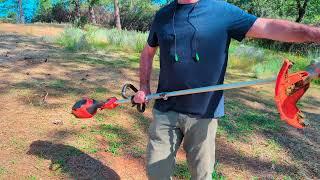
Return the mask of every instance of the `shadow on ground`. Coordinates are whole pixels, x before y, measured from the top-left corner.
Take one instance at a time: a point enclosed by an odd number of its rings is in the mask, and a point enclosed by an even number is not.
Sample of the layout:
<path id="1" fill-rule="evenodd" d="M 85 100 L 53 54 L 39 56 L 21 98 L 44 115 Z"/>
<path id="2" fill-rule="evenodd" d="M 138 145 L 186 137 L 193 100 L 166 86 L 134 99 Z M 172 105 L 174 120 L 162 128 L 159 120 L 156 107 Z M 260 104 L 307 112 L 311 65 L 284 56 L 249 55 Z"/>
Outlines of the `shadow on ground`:
<path id="1" fill-rule="evenodd" d="M 30 146 L 30 150 L 26 153 L 29 155 L 33 155 L 46 159 L 51 160 L 50 170 L 55 171 L 60 171 L 68 174 L 71 178 L 76 179 L 106 179 L 115 180 L 120 179 L 119 175 L 115 171 L 108 167 L 104 165 L 99 161 L 93 158 L 87 154 L 74 147 L 68 145 L 58 144 L 53 143 L 48 141 L 42 141 L 34 141 Z"/>

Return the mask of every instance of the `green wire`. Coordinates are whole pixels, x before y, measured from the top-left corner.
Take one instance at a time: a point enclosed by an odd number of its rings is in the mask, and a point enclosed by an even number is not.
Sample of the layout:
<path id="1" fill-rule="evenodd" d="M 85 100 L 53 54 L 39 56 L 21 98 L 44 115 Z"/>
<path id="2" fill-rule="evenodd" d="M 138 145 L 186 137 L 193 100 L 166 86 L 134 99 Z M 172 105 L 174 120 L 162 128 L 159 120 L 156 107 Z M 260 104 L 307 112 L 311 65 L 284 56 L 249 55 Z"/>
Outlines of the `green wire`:
<path id="1" fill-rule="evenodd" d="M 175 61 L 178 62 L 179 61 L 179 57 L 176 53 L 175 55 Z"/>
<path id="2" fill-rule="evenodd" d="M 200 61 L 200 59 L 198 53 L 196 53 L 196 61 Z"/>

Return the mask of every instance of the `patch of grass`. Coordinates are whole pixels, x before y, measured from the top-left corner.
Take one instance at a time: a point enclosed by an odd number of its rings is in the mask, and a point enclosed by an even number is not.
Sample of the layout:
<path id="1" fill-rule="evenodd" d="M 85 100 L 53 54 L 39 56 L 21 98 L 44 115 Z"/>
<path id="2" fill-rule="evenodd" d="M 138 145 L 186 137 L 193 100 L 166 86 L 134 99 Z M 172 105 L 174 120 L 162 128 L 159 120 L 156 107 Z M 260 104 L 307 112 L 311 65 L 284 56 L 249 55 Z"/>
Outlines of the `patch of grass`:
<path id="1" fill-rule="evenodd" d="M 7 171 L 5 167 L 0 166 L 0 176 L 5 175 L 3 174 L 7 173 Z"/>
<path id="2" fill-rule="evenodd" d="M 219 120 L 219 125 L 218 134 L 226 134 L 229 140 L 233 141 L 234 140 L 240 140 L 246 141 L 246 139 L 256 131 L 271 131 L 275 132 L 280 130 L 280 121 L 276 121 L 270 117 L 270 114 L 262 113 L 261 111 L 249 108 L 250 107 L 243 107 L 243 105 L 234 100 L 235 101 L 226 101 L 226 108 L 228 112 L 226 115 Z"/>
<path id="3" fill-rule="evenodd" d="M 101 58 L 93 57 L 83 54 L 84 55 L 77 56 L 76 59 L 71 60 L 74 62 L 75 62 L 87 64 L 94 65 L 101 65 L 110 67 L 115 68 L 121 68 L 130 67 L 131 63 L 129 59 L 125 57 L 123 58 L 115 57 L 111 59 L 105 59 Z"/>
<path id="4" fill-rule="evenodd" d="M 69 81 L 61 79 L 56 79 L 49 82 L 48 83 L 43 80 L 36 80 L 20 82 L 15 85 L 15 88 L 21 90 L 27 90 L 29 91 L 20 92 L 22 93 L 26 95 L 26 96 L 32 94 L 36 94 L 35 92 L 39 93 L 43 93 L 44 88 L 48 91 L 50 92 L 50 96 L 61 96 L 66 94 L 64 93 L 68 93 L 70 95 L 74 94 L 76 96 L 85 92 L 85 90 L 77 87 Z"/>
<path id="5" fill-rule="evenodd" d="M 48 88 L 49 87 L 53 89 L 59 90 L 63 90 L 65 88 L 67 81 L 59 79 L 57 80 L 52 81 L 48 84 Z"/>
<path id="6" fill-rule="evenodd" d="M 83 125 L 82 124 L 81 129 L 87 129 L 87 125 Z"/>
<path id="7" fill-rule="evenodd" d="M 66 148 L 60 151 L 59 150 L 59 154 L 56 159 L 52 160 L 52 164 L 50 166 L 50 170 L 54 171 L 54 172 L 59 174 L 62 173 L 67 173 L 69 172 L 69 168 L 67 164 L 67 160 L 72 157 L 76 157 L 82 154 L 82 152 L 77 149 L 70 146 L 69 148 Z"/>
<path id="8" fill-rule="evenodd" d="M 258 78 L 274 77 L 279 71 L 284 59 L 288 59 L 295 63 L 292 68 L 292 72 L 297 72 L 295 71 L 303 70 L 310 64 L 312 60 L 319 58 L 320 54 L 319 51 L 313 51 L 306 55 L 302 56 L 297 54 L 281 52 L 264 48 L 258 47 L 253 46 L 253 44 L 240 44 L 232 40 L 229 50 L 230 58 L 229 57 L 228 68 L 233 69 L 240 70 L 244 72 L 254 72 L 255 77 Z M 319 84 L 320 80 L 314 80 L 313 82 Z"/>
<path id="9" fill-rule="evenodd" d="M 133 157 L 138 158 L 142 157 L 143 154 L 145 154 L 145 150 L 137 146 L 134 146 L 130 151 L 130 153 Z"/>
<path id="10" fill-rule="evenodd" d="M 12 146 L 17 150 L 24 151 L 28 146 L 27 142 L 23 139 L 13 137 L 11 140 L 11 144 L 10 142 L 11 146 Z"/>
<path id="11" fill-rule="evenodd" d="M 180 179 L 191 179 L 191 175 L 188 168 L 187 162 L 183 161 L 185 162 L 179 163 L 177 163 L 174 171 L 174 176 Z"/>
<path id="12" fill-rule="evenodd" d="M 180 179 L 191 179 L 191 175 L 189 171 L 188 165 L 186 161 L 182 162 L 178 163 L 177 162 L 176 167 L 174 171 L 174 176 Z M 215 166 L 215 168 L 214 172 L 212 174 L 212 179 L 215 180 L 225 180 L 226 178 L 220 173 L 215 169 L 219 166 L 218 162 Z"/>
<path id="13" fill-rule="evenodd" d="M 220 166 L 219 162 L 216 162 L 215 166 L 214 171 L 212 174 L 212 180 L 225 180 L 226 178 L 220 173 L 219 173 L 217 169 L 221 167 Z"/>
<path id="14" fill-rule="evenodd" d="M 92 129 L 91 132 L 97 134 L 102 135 L 108 142 L 109 147 L 105 150 L 112 153 L 115 155 L 120 155 L 123 150 L 123 148 L 128 146 L 131 142 L 133 142 L 136 138 L 125 129 L 119 125 L 109 124 L 102 124 L 96 129 Z"/>
<path id="15" fill-rule="evenodd" d="M 86 25 L 83 30 L 73 27 L 69 27 L 65 29 L 65 30 L 56 41 L 58 44 L 64 47 L 69 50 L 89 50 L 104 49 L 109 46 L 120 47 L 124 50 L 127 50 L 135 52 L 141 52 L 146 42 L 147 34 L 139 32 L 122 30 L 112 29 L 99 28 L 91 25 Z"/>
<path id="16" fill-rule="evenodd" d="M 94 118 L 96 121 L 100 123 L 105 121 L 105 116 L 102 114 L 96 114 Z"/>
<path id="17" fill-rule="evenodd" d="M 73 119 L 70 119 L 70 123 L 74 126 L 78 125 L 80 122 L 80 120 L 75 118 L 71 118 Z"/>
<path id="18" fill-rule="evenodd" d="M 109 147 L 106 149 L 107 151 L 112 153 L 114 155 L 120 155 L 120 148 L 123 147 L 124 144 L 121 142 L 114 141 L 110 141 L 109 143 Z"/>
<path id="19" fill-rule="evenodd" d="M 37 176 L 31 175 L 29 177 L 28 175 L 28 180 L 37 180 L 39 178 L 35 177 Z"/>
<path id="20" fill-rule="evenodd" d="M 71 50 L 75 50 L 83 48 L 83 45 L 84 47 L 86 43 L 84 39 L 85 37 L 85 32 L 79 28 L 69 27 L 64 30 L 64 31 L 56 40 L 56 42 L 60 45 L 64 46 L 66 49 Z"/>
<path id="21" fill-rule="evenodd" d="M 285 176 L 284 175 L 283 180 L 291 180 L 293 179 L 289 176 Z"/>
<path id="22" fill-rule="evenodd" d="M 134 126 L 136 129 L 143 128 L 144 131 L 146 132 L 148 128 L 150 123 L 148 118 L 142 114 L 141 113 L 137 114 L 139 113 L 135 113 L 131 115 L 135 116 L 136 121 L 137 120 L 135 124 L 134 125 Z"/>
<path id="23" fill-rule="evenodd" d="M 97 143 L 95 138 L 90 134 L 83 133 L 85 134 L 80 134 L 78 137 L 78 141 L 77 143 L 79 147 L 80 150 L 82 150 L 87 153 L 94 153 L 98 152 Z"/>

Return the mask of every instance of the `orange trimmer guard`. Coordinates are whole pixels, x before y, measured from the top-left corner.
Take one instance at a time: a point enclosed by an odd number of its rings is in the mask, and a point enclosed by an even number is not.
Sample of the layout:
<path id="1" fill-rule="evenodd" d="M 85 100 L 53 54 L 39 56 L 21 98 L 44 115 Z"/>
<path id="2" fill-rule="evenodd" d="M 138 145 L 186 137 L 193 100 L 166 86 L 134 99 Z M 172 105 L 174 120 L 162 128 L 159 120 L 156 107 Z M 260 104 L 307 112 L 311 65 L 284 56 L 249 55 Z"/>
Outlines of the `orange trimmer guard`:
<path id="1" fill-rule="evenodd" d="M 289 60 L 285 60 L 283 65 L 278 75 L 275 88 L 275 102 L 277 107 L 280 114 L 280 118 L 288 124 L 296 128 L 301 129 L 305 126 L 304 116 L 297 106 L 297 103 L 299 100 L 305 93 L 308 89 L 310 85 L 310 80 L 308 71 L 300 71 L 295 73 L 289 74 L 289 70 L 293 64 Z"/>

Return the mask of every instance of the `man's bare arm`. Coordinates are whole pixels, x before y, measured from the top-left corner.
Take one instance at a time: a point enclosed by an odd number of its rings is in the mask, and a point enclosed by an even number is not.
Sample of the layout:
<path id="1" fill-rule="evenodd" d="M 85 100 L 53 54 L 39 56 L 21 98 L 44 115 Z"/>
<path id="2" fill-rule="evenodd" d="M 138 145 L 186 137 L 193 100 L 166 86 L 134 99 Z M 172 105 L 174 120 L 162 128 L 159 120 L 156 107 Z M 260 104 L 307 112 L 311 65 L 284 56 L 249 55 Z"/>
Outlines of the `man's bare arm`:
<path id="1" fill-rule="evenodd" d="M 150 92 L 150 80 L 152 68 L 153 59 L 155 54 L 157 50 L 157 47 L 150 47 L 147 43 L 141 54 L 140 61 L 140 90 L 147 92 Z"/>
<path id="2" fill-rule="evenodd" d="M 134 97 L 134 101 L 137 103 L 144 103 L 145 101 L 145 97 L 146 95 L 150 94 L 150 82 L 152 67 L 153 59 L 155 54 L 157 50 L 157 47 L 152 47 L 147 44 L 146 44 L 141 54 L 140 61 L 140 89 L 136 94 Z"/>
<path id="3" fill-rule="evenodd" d="M 257 38 L 268 39 L 285 42 L 298 42 L 296 43 L 313 42 L 320 43 L 320 28 L 314 27 L 285 20 L 272 19 L 258 18 L 257 20 L 251 28 L 246 35 L 248 37 Z"/>

